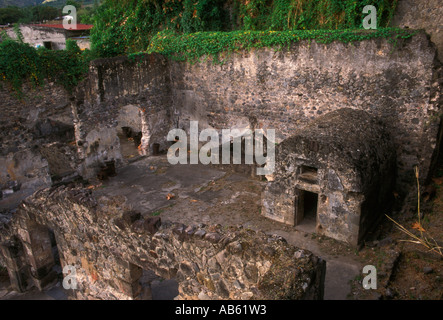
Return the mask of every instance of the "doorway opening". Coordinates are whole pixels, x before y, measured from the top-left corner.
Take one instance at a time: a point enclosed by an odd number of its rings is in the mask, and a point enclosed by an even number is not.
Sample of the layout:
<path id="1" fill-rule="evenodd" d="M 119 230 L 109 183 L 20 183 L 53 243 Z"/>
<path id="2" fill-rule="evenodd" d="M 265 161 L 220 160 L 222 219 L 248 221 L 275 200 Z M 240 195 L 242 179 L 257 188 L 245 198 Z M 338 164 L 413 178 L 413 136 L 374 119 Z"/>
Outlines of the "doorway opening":
<path id="1" fill-rule="evenodd" d="M 303 209 L 304 213 L 304 220 L 311 220 L 315 221 L 316 220 L 317 210 L 318 198 L 318 194 L 312 192 L 304 191 L 304 205 Z"/>
<path id="2" fill-rule="evenodd" d="M 178 283 L 175 278 L 169 279 L 165 279 L 157 275 L 154 271 L 150 270 L 143 270 L 143 273 L 140 279 L 140 284 L 142 289 L 140 296 L 140 300 L 172 300 L 179 295 L 178 287 Z"/>
<path id="3" fill-rule="evenodd" d="M 48 41 L 44 41 L 43 44 L 46 49 L 52 50 L 53 48 L 52 42 Z"/>
<path id="4" fill-rule="evenodd" d="M 128 159 L 136 157 L 140 155 L 139 152 L 138 147 L 141 143 L 142 133 L 135 131 L 129 127 L 121 127 L 117 135 L 120 141 L 121 155 L 122 153 L 123 158 Z"/>
<path id="5" fill-rule="evenodd" d="M 317 216 L 318 202 L 318 194 L 316 193 L 303 190 L 299 190 L 299 195 L 297 200 L 296 213 L 295 217 L 296 219 L 295 224 L 301 231 L 308 232 L 315 232 Z"/>

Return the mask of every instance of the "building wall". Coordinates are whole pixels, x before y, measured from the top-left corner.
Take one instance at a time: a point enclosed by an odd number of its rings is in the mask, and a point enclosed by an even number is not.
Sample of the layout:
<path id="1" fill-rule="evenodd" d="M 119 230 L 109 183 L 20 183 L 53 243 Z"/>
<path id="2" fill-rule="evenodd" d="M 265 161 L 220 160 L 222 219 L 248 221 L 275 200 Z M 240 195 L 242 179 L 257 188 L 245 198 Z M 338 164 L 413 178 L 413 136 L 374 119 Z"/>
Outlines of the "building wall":
<path id="1" fill-rule="evenodd" d="M 59 29 L 42 27 L 34 26 L 21 25 L 20 28 L 22 34 L 24 38 L 24 42 L 28 43 L 34 47 L 39 46 L 44 46 L 44 42 L 50 42 L 53 50 L 61 50 L 66 48 L 66 35 L 64 29 Z M 15 33 L 12 29 L 8 31 L 8 35 L 13 38 L 17 38 Z"/>
<path id="2" fill-rule="evenodd" d="M 81 50 L 90 49 L 91 49 L 91 43 L 89 38 L 71 38 L 76 41 L 77 44 Z"/>
<path id="3" fill-rule="evenodd" d="M 140 299 L 141 288 L 139 281 L 143 270 L 150 270 L 164 278 L 176 278 L 179 284 L 179 299 L 197 299 L 201 298 L 224 299 L 322 299 L 325 273 L 325 262 L 307 251 L 293 247 L 280 237 L 238 228 L 225 229 L 215 226 L 199 227 L 161 221 L 157 218 L 144 217 L 127 209 L 124 197 L 106 198 L 96 198 L 87 190 L 78 188 L 70 189 L 62 187 L 43 190 L 27 199 L 7 225 L 7 231 L 0 234 L 2 259 L 7 267 L 13 282 L 19 288 L 26 288 L 26 281 L 33 283 L 38 287 L 43 287 L 53 279 L 51 272 L 54 261 L 51 255 L 50 241 L 43 229 L 50 228 L 54 233 L 62 267 L 71 266 L 76 270 L 77 289 L 67 291 L 70 297 L 78 299 Z"/>
<path id="4" fill-rule="evenodd" d="M 125 58 L 97 61 L 91 69 L 88 88 L 83 109 L 87 117 L 79 116 L 78 121 L 85 133 L 92 128 L 88 123 L 94 118 L 109 127 L 106 116 L 121 101 L 137 100 L 142 108 L 148 107 L 147 119 L 163 110 L 165 116 L 162 127 L 189 129 L 189 120 L 198 120 L 200 129 L 211 127 L 218 129 L 225 128 L 252 128 L 275 129 L 277 143 L 290 136 L 296 130 L 322 114 L 345 107 L 362 110 L 382 118 L 389 127 L 389 132 L 396 146 L 398 175 L 397 192 L 401 193 L 414 183 L 414 166 L 419 165 L 422 179 L 427 178 L 438 144 L 438 134 L 441 112 L 441 66 L 436 59 L 436 51 L 423 32 L 410 39 L 401 40 L 395 45 L 383 39 L 379 39 L 349 44 L 337 42 L 329 44 L 319 44 L 314 41 L 295 43 L 289 50 L 277 51 L 270 49 L 255 50 L 233 54 L 223 65 L 215 64 L 210 60 L 198 63 L 168 61 L 158 56 L 140 56 L 138 63 Z M 165 148 L 165 135 L 163 130 L 158 136 Z M 101 117 L 91 117 L 92 112 L 98 113 Z"/>
<path id="5" fill-rule="evenodd" d="M 416 0 L 399 0 L 396 13 L 393 18 L 392 25 L 403 28 L 420 29 L 424 29 L 430 36 L 431 41 L 435 44 L 438 50 L 438 55 L 440 62 L 443 62 L 443 7 L 440 0 L 430 0 L 426 1 Z"/>
<path id="6" fill-rule="evenodd" d="M 292 135 L 294 131 L 321 115 L 340 108 L 348 107 L 366 111 L 370 114 L 381 117 L 389 126 L 391 136 L 395 144 L 398 158 L 398 192 L 414 180 L 413 166 L 419 165 L 423 179 L 427 176 L 434 150 L 438 144 L 437 138 L 441 112 L 441 85 L 438 80 L 441 75 L 441 66 L 435 63 L 436 52 L 423 32 L 410 39 L 399 43 L 395 46 L 382 39 L 349 44 L 335 42 L 327 45 L 307 42 L 296 43 L 289 50 L 276 52 L 266 49 L 234 54 L 221 66 L 208 61 L 194 64 L 171 61 L 171 83 L 175 107 L 180 110 L 181 125 L 185 127 L 189 119 L 199 119 L 202 127 L 227 128 L 238 125 L 245 124 L 252 128 L 276 129 L 277 143 Z"/>
<path id="7" fill-rule="evenodd" d="M 315 213 L 317 233 L 357 246 L 383 215 L 391 199 L 395 178 L 395 155 L 393 143 L 382 121 L 369 115 L 365 111 L 343 108 L 318 117 L 276 147 L 276 169 L 272 179 L 267 185 L 262 195 L 262 207 L 261 214 L 269 218 L 294 226 L 302 222 L 303 216 L 305 191 L 312 192 L 318 196 L 317 209 Z M 318 170 L 314 175 L 312 167 Z"/>
<path id="8" fill-rule="evenodd" d="M 90 177 L 94 175 L 97 169 L 104 161 L 114 159 L 121 163 L 122 159 L 117 135 L 123 126 L 127 126 L 128 122 L 125 112 L 129 107 L 134 112 L 134 108 L 139 108 L 139 113 L 134 121 L 140 124 L 143 135 L 140 148 L 142 153 L 147 154 L 152 153 L 153 143 L 159 143 L 163 151 L 167 146 L 165 137 L 172 126 L 170 114 L 172 109 L 167 64 L 166 59 L 159 55 L 145 55 L 134 58 L 120 57 L 110 59 L 100 59 L 92 62 L 88 76 L 74 94 L 76 100 L 72 104 L 79 157 L 83 160 L 83 165 L 79 170 L 84 177 Z"/>

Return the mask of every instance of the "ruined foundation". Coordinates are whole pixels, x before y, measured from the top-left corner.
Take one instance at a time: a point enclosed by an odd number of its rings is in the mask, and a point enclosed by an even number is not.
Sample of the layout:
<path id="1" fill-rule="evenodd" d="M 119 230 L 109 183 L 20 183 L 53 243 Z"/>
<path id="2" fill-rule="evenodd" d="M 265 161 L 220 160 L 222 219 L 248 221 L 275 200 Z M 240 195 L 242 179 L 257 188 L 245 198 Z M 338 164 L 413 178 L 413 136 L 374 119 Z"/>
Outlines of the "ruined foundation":
<path id="1" fill-rule="evenodd" d="M 88 74 L 71 97 L 50 83 L 40 92 L 48 101 L 43 105 L 35 98 L 23 106 L 4 91 L 0 91 L 6 117 L 2 123 L 7 129 L 1 139 L 0 168 L 1 198 L 0 235 L 0 264 L 6 266 L 13 288 L 21 292 L 33 287 L 43 289 L 60 279 L 62 266 L 76 266 L 79 289 L 66 291 L 74 299 L 149 299 L 150 287 L 140 282 L 144 272 L 153 272 L 162 278 L 178 280 L 180 299 L 322 299 L 324 286 L 325 262 L 310 252 L 288 244 L 280 237 L 253 231 L 245 227 L 207 223 L 182 223 L 179 210 L 171 221 L 157 217 L 166 206 L 165 195 L 174 190 L 164 178 L 161 199 L 139 181 L 125 191 L 126 197 L 106 195 L 107 189 L 91 192 L 91 188 L 113 185 L 114 191 L 124 192 L 117 177 L 123 172 L 137 181 L 138 171 L 160 176 L 162 167 L 151 171 L 150 157 L 164 154 L 172 143 L 165 138 L 170 129 L 179 128 L 189 133 L 189 121 L 198 121 L 200 129 L 276 129 L 276 171 L 267 177 L 267 185 L 253 219 L 263 219 L 284 228 L 311 221 L 314 232 L 357 246 L 383 214 L 394 191 L 401 196 L 408 195 L 414 182 L 414 167 L 419 166 L 421 183 L 429 180 L 441 142 L 441 67 L 436 50 L 423 31 L 394 45 L 385 39 L 368 40 L 356 44 L 300 42 L 283 51 L 264 49 L 236 53 L 222 66 L 209 60 L 193 64 L 169 60 L 157 54 L 94 60 Z M 139 203 L 129 203 L 134 193 L 146 196 L 148 211 L 138 210 Z M 210 191 L 201 198 L 211 198 Z M 197 175 L 190 170 L 188 178 Z M 240 192 L 230 198 L 239 199 Z"/>

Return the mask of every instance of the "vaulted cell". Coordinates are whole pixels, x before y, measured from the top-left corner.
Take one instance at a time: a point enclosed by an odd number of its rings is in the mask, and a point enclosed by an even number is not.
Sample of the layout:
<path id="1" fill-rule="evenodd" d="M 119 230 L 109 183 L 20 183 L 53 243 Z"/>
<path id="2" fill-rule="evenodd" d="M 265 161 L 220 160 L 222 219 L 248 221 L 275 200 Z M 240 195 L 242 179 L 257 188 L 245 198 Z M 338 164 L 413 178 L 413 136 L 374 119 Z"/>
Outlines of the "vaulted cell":
<path id="1" fill-rule="evenodd" d="M 312 224 L 312 230 L 320 234 L 355 245 L 359 244 L 365 236 L 376 224 L 387 208 L 394 184 L 396 172 L 396 159 L 394 145 L 381 119 L 372 116 L 364 111 L 345 108 L 325 114 L 317 118 L 278 145 L 276 149 L 276 169 L 272 181 L 268 183 L 263 196 L 263 215 L 274 220 L 302 228 L 303 225 Z"/>

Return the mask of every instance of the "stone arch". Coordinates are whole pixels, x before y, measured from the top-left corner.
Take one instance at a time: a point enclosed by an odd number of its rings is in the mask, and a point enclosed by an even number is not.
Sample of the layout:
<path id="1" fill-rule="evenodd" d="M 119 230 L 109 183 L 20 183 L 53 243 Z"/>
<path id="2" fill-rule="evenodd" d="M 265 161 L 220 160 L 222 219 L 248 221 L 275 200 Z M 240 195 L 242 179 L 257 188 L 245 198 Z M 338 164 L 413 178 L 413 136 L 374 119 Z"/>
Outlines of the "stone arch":
<path id="1" fill-rule="evenodd" d="M 27 290 L 29 281 L 28 280 L 28 265 L 24 263 L 23 258 L 24 254 L 22 245 L 20 241 L 16 235 L 7 240 L 3 241 L 0 245 L 0 252 L 2 260 L 1 260 L 8 272 L 9 280 L 11 284 L 12 289 L 18 292 L 23 292 Z"/>
<path id="2" fill-rule="evenodd" d="M 50 229 L 44 225 L 30 219 L 22 220 L 21 228 L 18 229 L 17 237 L 23 249 L 23 263 L 28 265 L 26 276 L 28 277 L 29 281 L 28 285 L 33 285 L 41 290 L 57 281 L 57 273 L 54 269 L 56 263 L 53 251 L 53 241 L 51 240 Z"/>

